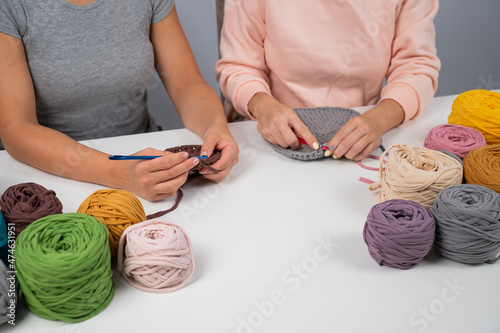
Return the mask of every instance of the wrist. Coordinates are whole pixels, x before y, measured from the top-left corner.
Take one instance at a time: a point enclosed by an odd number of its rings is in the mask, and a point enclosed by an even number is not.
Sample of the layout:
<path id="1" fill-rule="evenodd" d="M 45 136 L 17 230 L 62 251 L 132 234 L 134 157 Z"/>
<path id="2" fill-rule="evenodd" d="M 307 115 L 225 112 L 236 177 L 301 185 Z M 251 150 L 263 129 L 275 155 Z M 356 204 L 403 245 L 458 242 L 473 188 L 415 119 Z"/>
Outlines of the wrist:
<path id="1" fill-rule="evenodd" d="M 227 121 L 225 118 L 223 119 L 214 119 L 208 124 L 207 125 L 200 137 L 206 140 L 208 136 L 210 136 L 211 132 L 219 133 L 224 132 L 229 132 Z"/>
<path id="2" fill-rule="evenodd" d="M 405 113 L 403 107 L 396 101 L 392 99 L 382 99 L 373 109 L 375 117 L 380 123 L 384 133 L 389 130 L 393 128 L 398 126 L 403 123 L 405 117 Z"/>
<path id="3" fill-rule="evenodd" d="M 262 109 L 264 109 L 262 104 L 265 104 L 274 98 L 272 96 L 265 92 L 258 92 L 252 96 L 249 101 L 247 107 L 247 109 L 251 116 L 258 120 Z"/>
<path id="4" fill-rule="evenodd" d="M 98 178 L 96 181 L 98 183 L 111 188 L 124 189 L 124 185 L 127 180 L 124 178 L 125 174 L 124 170 L 120 170 L 124 163 L 119 161 L 115 161 L 109 160 L 109 156 L 103 153 L 98 159 L 99 162 L 97 163 L 101 172 L 97 173 L 96 174 Z"/>

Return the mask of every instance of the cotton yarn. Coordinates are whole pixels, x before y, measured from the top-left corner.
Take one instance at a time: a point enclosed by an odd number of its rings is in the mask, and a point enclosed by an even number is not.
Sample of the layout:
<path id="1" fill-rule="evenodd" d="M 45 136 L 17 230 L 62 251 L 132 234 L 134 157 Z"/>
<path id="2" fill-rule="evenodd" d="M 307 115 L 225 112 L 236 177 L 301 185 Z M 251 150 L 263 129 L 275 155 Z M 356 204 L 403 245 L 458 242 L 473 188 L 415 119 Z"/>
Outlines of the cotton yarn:
<path id="1" fill-rule="evenodd" d="M 149 220 L 129 227 L 125 230 L 120 239 L 118 255 L 118 268 L 122 273 L 123 277 L 134 287 L 141 290 L 156 293 L 168 293 L 184 287 L 189 281 L 195 269 L 194 257 L 192 252 L 190 239 L 185 231 L 179 226 L 172 223 L 159 220 Z"/>
<path id="2" fill-rule="evenodd" d="M 487 90 L 479 89 L 477 90 L 472 90 L 462 93 L 453 101 L 451 114 L 448 118 L 448 124 L 455 124 L 473 128 L 481 132 L 486 140 L 487 144 L 500 144 L 500 93 L 494 92 Z"/>
<path id="3" fill-rule="evenodd" d="M 500 193 L 500 144 L 495 145 L 491 145 L 474 150 L 469 153 L 464 160 L 464 172 L 465 182 L 468 183 L 480 185 L 493 189 L 498 193 Z"/>
<path id="4" fill-rule="evenodd" d="M 84 200 L 79 207 L 77 212 L 87 214 L 96 218 L 106 225 L 109 231 L 109 242 L 112 258 L 115 259 L 117 254 L 119 240 L 124 230 L 128 227 L 132 225 L 146 220 L 146 215 L 142 204 L 138 198 L 130 192 L 124 190 L 114 189 L 103 189 L 96 191 Z"/>
<path id="5" fill-rule="evenodd" d="M 477 130 L 472 128 L 454 124 L 444 124 L 432 128 L 427 135 L 424 142 L 424 147 L 430 149 L 441 151 L 442 150 L 452 153 L 462 159 L 472 150 L 486 146 L 486 141 L 482 133 Z"/>
<path id="6" fill-rule="evenodd" d="M 199 163 L 190 170 L 190 174 L 198 171 L 203 168 L 206 168 L 211 171 L 215 173 L 219 172 L 221 170 L 217 170 L 210 166 L 219 160 L 221 156 L 221 151 L 217 150 L 214 150 L 211 156 L 205 159 L 200 159 Z M 182 152 L 186 152 L 189 154 L 189 158 L 196 156 L 201 156 L 202 152 L 201 151 L 202 145 L 181 145 L 183 146 L 178 146 L 165 149 L 165 151 L 175 153 Z"/>
<path id="7" fill-rule="evenodd" d="M 491 189 L 476 184 L 462 184 L 447 188 L 440 192 L 430 210 L 436 220 L 436 233 L 435 246 L 439 253 L 445 257 L 461 263 L 477 264 L 496 259 L 500 253 L 500 195 Z"/>
<path id="8" fill-rule="evenodd" d="M 174 204 L 171 208 L 151 214 L 147 215 L 146 218 L 147 220 L 152 219 L 154 219 L 162 216 L 176 209 L 180 203 L 183 197 L 183 191 L 179 188 L 177 191 L 176 198 Z"/>
<path id="9" fill-rule="evenodd" d="M 108 243 L 108 232 L 105 225 L 95 218 L 85 214 L 75 213 L 68 213 L 48 216 L 35 221 L 26 228 L 18 237 L 16 243 L 16 257 L 15 266 L 21 290 L 24 296 L 25 304 L 31 312 L 43 318 L 68 322 L 80 322 L 95 316 L 108 306 L 114 295 L 110 255 Z"/>
<path id="10" fill-rule="evenodd" d="M 17 295 L 18 293 L 17 280 L 14 275 L 8 273 L 7 267 L 0 260 L 0 325 L 16 318 L 8 315 L 15 315 L 16 308 L 17 304 Z"/>
<path id="11" fill-rule="evenodd" d="M 7 265 L 8 251 L 8 238 L 7 227 L 4 219 L 2 214 L 0 212 L 0 261 Z"/>
<path id="12" fill-rule="evenodd" d="M 434 239 L 435 229 L 435 222 L 433 217 L 426 208 L 417 202 L 400 199 L 392 199 L 375 205 L 371 209 L 368 215 L 363 231 L 363 238 L 368 247 L 369 252 L 371 256 L 379 265 L 403 269 L 409 269 L 419 264 L 428 253 L 432 247 Z"/>
<path id="13" fill-rule="evenodd" d="M 404 144 L 397 144 L 389 147 L 381 156 L 380 161 L 379 182 L 372 183 L 369 188 L 373 191 L 380 188 L 379 197 L 379 202 L 395 199 L 401 199 L 415 201 L 427 208 L 431 207 L 438 193 L 443 189 L 447 187 L 460 184 L 463 178 L 463 168 L 461 163 L 456 159 L 444 153 L 421 147 L 414 147 Z M 387 157 L 386 165 L 383 169 L 383 162 L 386 155 Z"/>
<path id="14" fill-rule="evenodd" d="M 41 185 L 31 182 L 27 183 L 23 183 L 11 186 L 3 193 L 0 199 L 0 211 L 3 215 L 7 223 L 15 223 L 15 234 L 17 235 L 26 228 L 29 224 L 38 219 L 49 215 L 62 213 L 62 204 L 53 190 L 49 190 Z"/>

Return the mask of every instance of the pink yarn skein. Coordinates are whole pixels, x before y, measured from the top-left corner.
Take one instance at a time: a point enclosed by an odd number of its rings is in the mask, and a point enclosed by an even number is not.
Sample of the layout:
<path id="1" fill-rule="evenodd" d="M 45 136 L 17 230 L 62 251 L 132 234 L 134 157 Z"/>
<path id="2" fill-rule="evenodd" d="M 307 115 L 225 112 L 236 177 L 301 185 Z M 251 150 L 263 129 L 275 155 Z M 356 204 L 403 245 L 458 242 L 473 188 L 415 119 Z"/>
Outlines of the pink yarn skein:
<path id="1" fill-rule="evenodd" d="M 189 281 L 195 269 L 194 259 L 189 238 L 185 231 L 179 226 L 172 223 L 159 220 L 149 220 L 127 227 L 120 238 L 118 249 L 118 268 L 127 282 L 136 288 L 144 291 L 156 293 L 166 293 L 175 291 L 185 286 Z"/>
<path id="2" fill-rule="evenodd" d="M 462 159 L 472 150 L 483 147 L 487 145 L 485 138 L 481 132 L 472 128 L 454 124 L 445 124 L 437 126 L 430 130 L 424 142 L 424 147 L 429 149 L 438 150 L 444 150 L 452 153 L 461 159 Z"/>

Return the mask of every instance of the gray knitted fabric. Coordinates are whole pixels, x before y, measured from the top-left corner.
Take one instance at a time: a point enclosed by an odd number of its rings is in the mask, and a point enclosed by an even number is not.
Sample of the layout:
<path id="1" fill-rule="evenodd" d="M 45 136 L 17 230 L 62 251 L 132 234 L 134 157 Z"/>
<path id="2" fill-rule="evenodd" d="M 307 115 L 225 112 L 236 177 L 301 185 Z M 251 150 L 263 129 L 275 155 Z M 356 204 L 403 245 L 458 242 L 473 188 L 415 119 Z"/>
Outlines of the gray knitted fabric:
<path id="1" fill-rule="evenodd" d="M 298 116 L 309 129 L 316 138 L 320 146 L 329 142 L 333 137 L 347 122 L 350 118 L 361 115 L 360 113 L 352 109 L 337 107 L 316 107 L 314 108 L 296 108 L 294 110 Z M 301 160 L 313 160 L 325 157 L 322 149 L 315 150 L 307 145 L 303 144 L 299 149 L 295 150 L 291 148 L 283 148 L 278 145 L 271 144 L 274 150 L 288 157 Z"/>

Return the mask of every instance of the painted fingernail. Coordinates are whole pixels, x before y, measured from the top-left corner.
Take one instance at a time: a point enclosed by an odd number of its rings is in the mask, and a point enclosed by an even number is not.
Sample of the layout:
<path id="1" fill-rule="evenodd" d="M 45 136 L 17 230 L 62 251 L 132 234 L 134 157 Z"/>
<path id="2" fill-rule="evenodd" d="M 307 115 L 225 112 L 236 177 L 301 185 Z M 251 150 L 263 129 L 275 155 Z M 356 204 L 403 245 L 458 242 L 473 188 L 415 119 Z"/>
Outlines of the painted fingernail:
<path id="1" fill-rule="evenodd" d="M 313 143 L 313 147 L 315 150 L 319 149 L 319 146 L 317 142 L 315 142 Z"/>
<path id="2" fill-rule="evenodd" d="M 332 155 L 333 159 L 338 159 L 333 153 Z"/>
<path id="3" fill-rule="evenodd" d="M 330 156 L 331 152 L 328 150 L 327 149 L 324 153 L 325 158 L 326 157 Z"/>

